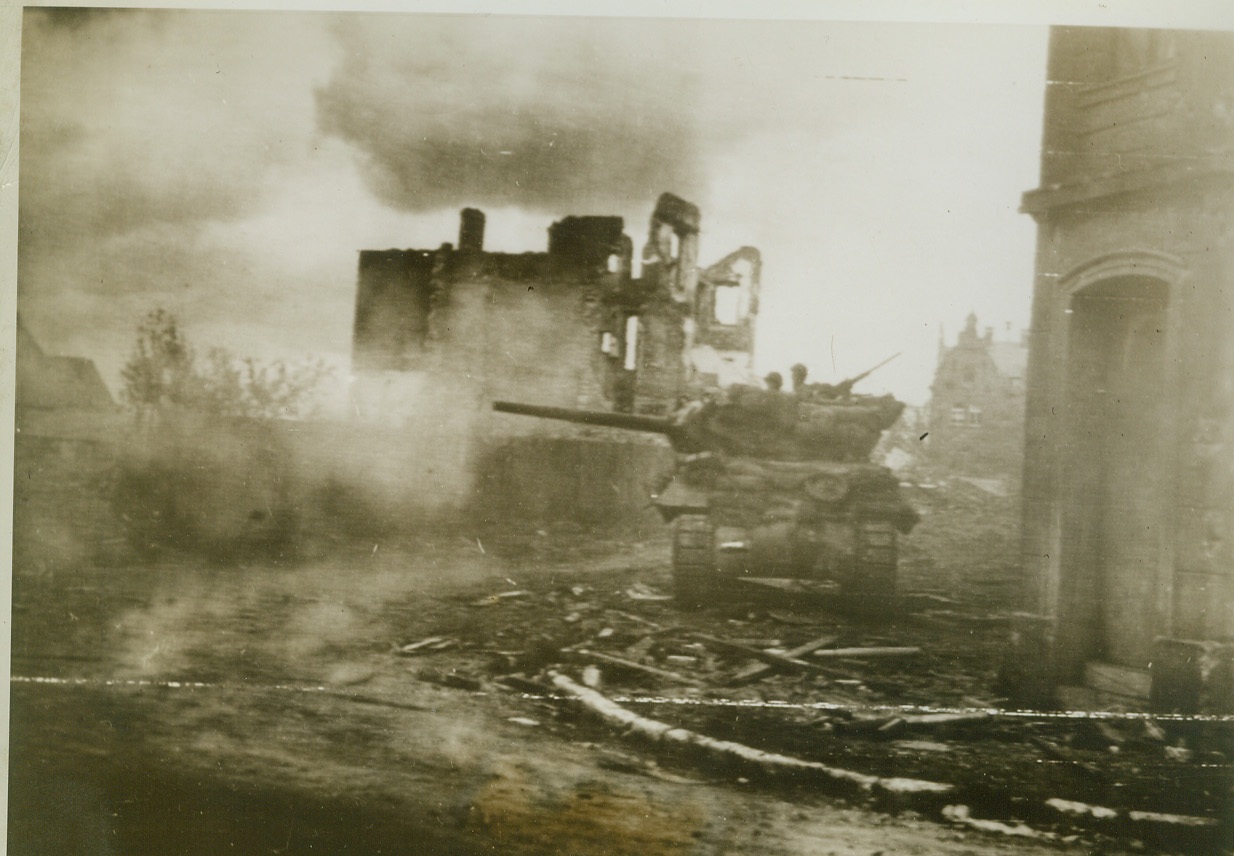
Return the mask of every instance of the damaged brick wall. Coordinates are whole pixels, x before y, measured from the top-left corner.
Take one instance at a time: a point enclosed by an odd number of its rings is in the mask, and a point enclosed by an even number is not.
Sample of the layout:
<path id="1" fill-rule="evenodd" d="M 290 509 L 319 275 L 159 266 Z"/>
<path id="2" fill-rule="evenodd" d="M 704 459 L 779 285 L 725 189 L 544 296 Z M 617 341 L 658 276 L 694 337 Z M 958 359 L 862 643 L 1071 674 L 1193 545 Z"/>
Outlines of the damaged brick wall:
<path id="1" fill-rule="evenodd" d="M 436 254 L 430 251 L 414 250 L 385 250 L 360 252 L 353 334 L 352 366 L 358 370 L 381 370 L 406 371 L 419 368 L 427 343 L 432 296 L 432 277 Z"/>

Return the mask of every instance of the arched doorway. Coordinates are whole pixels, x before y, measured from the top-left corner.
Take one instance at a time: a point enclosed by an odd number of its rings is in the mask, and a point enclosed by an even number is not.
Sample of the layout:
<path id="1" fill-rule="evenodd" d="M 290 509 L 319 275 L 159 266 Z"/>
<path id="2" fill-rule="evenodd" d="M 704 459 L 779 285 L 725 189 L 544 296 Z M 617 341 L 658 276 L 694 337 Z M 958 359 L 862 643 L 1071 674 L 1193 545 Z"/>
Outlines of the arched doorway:
<path id="1" fill-rule="evenodd" d="M 1068 499 L 1064 538 L 1064 574 L 1072 578 L 1067 586 L 1077 601 L 1069 606 L 1076 620 L 1089 623 L 1082 632 L 1084 657 L 1142 669 L 1148 667 L 1153 639 L 1167 630 L 1161 607 L 1162 586 L 1169 586 L 1163 558 L 1167 517 L 1169 402 L 1166 357 L 1169 285 L 1157 277 L 1123 275 L 1094 281 L 1073 292 L 1069 309 L 1067 376 L 1068 446 L 1064 459 Z"/>

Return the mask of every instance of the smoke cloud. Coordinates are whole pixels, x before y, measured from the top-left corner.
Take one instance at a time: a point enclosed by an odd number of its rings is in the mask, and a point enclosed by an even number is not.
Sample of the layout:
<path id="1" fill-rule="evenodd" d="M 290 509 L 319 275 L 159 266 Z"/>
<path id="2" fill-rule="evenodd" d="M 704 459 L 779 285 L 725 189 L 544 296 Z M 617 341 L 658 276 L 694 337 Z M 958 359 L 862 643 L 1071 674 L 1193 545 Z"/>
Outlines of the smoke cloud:
<path id="1" fill-rule="evenodd" d="M 335 15 L 146 10 L 30 10 L 23 16 L 18 279 L 22 319 L 49 352 L 90 356 L 114 389 L 138 319 L 156 305 L 178 314 L 195 342 L 265 359 L 324 356 L 345 373 L 350 345 L 357 249 L 434 246 L 456 234 L 458 208 L 477 205 L 488 212 L 487 246 L 504 251 L 541 250 L 548 223 L 568 214 L 622 215 L 636 243 L 658 194 L 670 190 L 703 208 L 703 263 L 746 243 L 761 248 L 765 262 L 758 358 L 761 372 L 807 361 L 821 380 L 857 373 L 898 349 L 915 353 L 872 378 L 911 400 L 927 394 L 939 320 L 962 319 L 970 310 L 993 323 L 1027 320 L 1033 222 L 1016 211 L 1021 193 L 1036 182 L 1046 32 L 1006 28 L 825 22 L 603 19 L 458 15 Z"/>
<path id="2" fill-rule="evenodd" d="M 621 210 L 669 188 L 688 195 L 701 191 L 697 58 L 679 26 L 633 22 L 528 19 L 394 18 L 351 19 L 334 27 L 345 57 L 327 84 L 316 91 L 319 128 L 352 144 L 360 156 L 368 186 L 380 200 L 398 209 L 414 211 L 466 204 L 510 206 L 553 213 Z"/>

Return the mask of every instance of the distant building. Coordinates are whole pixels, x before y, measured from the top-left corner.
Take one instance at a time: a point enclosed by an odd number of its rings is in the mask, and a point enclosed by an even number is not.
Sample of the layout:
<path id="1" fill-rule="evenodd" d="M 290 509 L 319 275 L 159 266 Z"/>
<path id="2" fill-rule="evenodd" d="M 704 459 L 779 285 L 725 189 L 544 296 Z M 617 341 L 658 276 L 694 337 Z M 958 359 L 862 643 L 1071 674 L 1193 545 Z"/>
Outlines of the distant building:
<path id="1" fill-rule="evenodd" d="M 954 346 L 949 347 L 940 339 L 938 364 L 930 392 L 928 448 L 930 462 L 946 472 L 985 478 L 1008 478 L 1018 481 L 1023 462 L 1024 381 L 1028 350 L 1025 341 L 995 341 L 991 327 L 983 335 L 978 333 L 976 315 L 971 313 Z"/>
<path id="2" fill-rule="evenodd" d="M 1040 650 L 1025 660 L 1048 668 L 1047 680 L 1142 695 L 1151 686 L 1157 704 L 1165 708 L 1234 707 L 1234 428 L 1234 70 L 1234 33 L 1060 28 L 1051 34 L 1040 188 L 1024 194 L 1023 207 L 1039 224 L 1028 378 L 1024 487 L 1024 557 L 1034 588 Z"/>
<path id="3" fill-rule="evenodd" d="M 20 435 L 29 439 L 38 438 L 51 442 L 114 442 L 127 424 L 122 411 L 113 398 L 92 360 L 83 357 L 50 355 L 45 352 L 19 314 L 17 322 L 14 401 L 15 405 L 15 426 Z"/>
<path id="4" fill-rule="evenodd" d="M 15 401 L 19 410 L 112 410 L 116 404 L 92 360 L 80 357 L 47 355 L 19 316 L 17 320 L 17 348 Z"/>

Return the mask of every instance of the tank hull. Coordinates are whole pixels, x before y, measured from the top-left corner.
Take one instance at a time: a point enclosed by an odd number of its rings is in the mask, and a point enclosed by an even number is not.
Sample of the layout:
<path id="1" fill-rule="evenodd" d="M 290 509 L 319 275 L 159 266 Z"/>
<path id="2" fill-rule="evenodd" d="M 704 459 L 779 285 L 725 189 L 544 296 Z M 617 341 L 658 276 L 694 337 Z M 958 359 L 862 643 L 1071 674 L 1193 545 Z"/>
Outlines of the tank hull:
<path id="1" fill-rule="evenodd" d="M 678 598 L 695 604 L 724 598 L 738 588 L 735 583 L 744 578 L 765 577 L 829 581 L 837 584 L 842 595 L 885 601 L 895 598 L 898 538 L 912 529 L 918 517 L 899 495 L 898 483 L 886 468 L 866 463 L 812 462 L 775 462 L 747 459 L 696 459 L 683 463 L 676 477 L 655 500 L 658 510 L 674 527 L 673 571 Z"/>
<path id="2" fill-rule="evenodd" d="M 493 404 L 495 411 L 664 435 L 679 455 L 675 476 L 653 500 L 664 519 L 673 525 L 673 566 L 677 597 L 688 604 L 716 599 L 736 590 L 735 580 L 751 577 L 780 577 L 835 581 L 843 594 L 876 601 L 894 600 L 898 536 L 909 533 L 918 516 L 900 495 L 898 482 L 889 470 L 867 460 L 882 433 L 898 419 L 905 406 L 890 396 L 845 396 L 825 399 L 735 385 L 726 390 L 723 401 L 701 399 L 686 403 L 669 419 L 499 402 Z"/>

